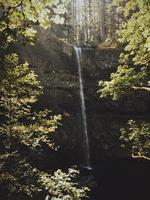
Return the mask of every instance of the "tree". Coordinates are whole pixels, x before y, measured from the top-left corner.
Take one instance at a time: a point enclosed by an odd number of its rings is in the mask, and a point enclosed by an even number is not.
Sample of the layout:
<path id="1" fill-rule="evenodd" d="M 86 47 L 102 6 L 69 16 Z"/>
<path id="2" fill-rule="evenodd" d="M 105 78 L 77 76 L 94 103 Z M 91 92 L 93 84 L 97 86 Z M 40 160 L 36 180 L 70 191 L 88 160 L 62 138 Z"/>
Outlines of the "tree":
<path id="1" fill-rule="evenodd" d="M 38 1 L 30 0 L 7 0 L 9 1 L 0 0 L 0 32 L 1 50 L 0 67 L 1 71 L 0 78 L 0 116 L 1 120 L 0 125 L 0 148 L 1 154 L 0 158 L 1 162 L 0 167 L 0 180 L 1 190 L 0 194 L 2 199 L 13 199 L 17 200 L 24 199 L 44 198 L 46 187 L 44 181 L 39 181 L 43 175 L 42 169 L 38 169 L 36 161 L 41 157 L 42 150 L 43 152 L 42 145 L 44 144 L 51 148 L 54 146 L 49 137 L 50 133 L 54 132 L 57 127 L 61 116 L 57 115 L 52 116 L 51 111 L 47 110 L 37 112 L 33 111 L 32 105 L 37 101 L 39 96 L 42 92 L 42 88 L 35 72 L 31 71 L 27 62 L 23 63 L 19 57 L 15 52 L 14 45 L 19 42 L 25 44 L 28 42 L 33 45 L 36 34 L 35 25 L 39 25 L 46 29 L 52 22 L 62 23 L 62 9 L 60 13 L 59 1 L 55 0 L 42 0 Z M 79 195 L 79 199 L 85 195 L 86 189 L 82 188 Z M 55 181 L 49 177 L 49 182 Z M 72 176 L 66 174 L 67 178 Z M 78 190 L 75 186 L 74 190 Z M 56 181 L 59 177 L 57 175 Z"/>
<path id="2" fill-rule="evenodd" d="M 36 173 L 41 173 L 33 170 L 32 166 L 28 163 L 32 161 L 24 155 L 22 159 L 23 150 L 19 150 L 24 146 L 28 148 L 36 149 L 40 151 L 39 147 L 44 143 L 45 143 L 51 147 L 52 144 L 48 136 L 49 133 L 54 132 L 57 127 L 57 123 L 61 116 L 49 116 L 50 111 L 47 110 L 36 113 L 31 110 L 31 105 L 36 102 L 38 97 L 41 93 L 41 87 L 39 82 L 34 72 L 30 71 L 29 67 L 27 63 L 19 64 L 18 56 L 15 54 L 10 54 L 6 56 L 3 62 L 4 69 L 0 81 L 0 106 L 1 112 L 0 116 L 2 120 L 3 119 L 0 125 L 1 151 L 1 156 L 2 160 L 0 169 L 2 177 L 1 182 L 2 185 L 7 185 L 3 188 L 10 188 L 9 193 L 12 199 L 15 192 L 16 198 L 23 198 L 20 197 L 20 193 L 24 192 L 26 197 L 32 196 L 36 189 L 36 186 L 31 187 L 32 183 L 33 185 L 32 178 Z M 22 176 L 26 176 L 23 183 L 19 181 Z M 29 166 L 29 171 L 26 171 L 26 166 Z M 18 188 L 20 192 L 18 192 L 19 196 L 18 197 L 17 193 Z M 4 183 L 7 179 L 8 183 Z"/>
<path id="3" fill-rule="evenodd" d="M 124 45 L 124 52 L 120 56 L 120 65 L 115 73 L 111 74 L 111 80 L 107 82 L 100 82 L 100 86 L 102 86 L 101 92 L 101 96 L 106 96 L 107 94 L 111 96 L 116 100 L 120 95 L 120 93 L 125 95 L 134 90 L 150 90 L 149 86 L 148 78 L 149 73 L 148 72 L 148 67 L 150 63 L 149 33 L 150 27 L 149 21 L 150 21 L 149 9 L 150 9 L 150 1 L 136 1 L 129 1 L 131 2 L 126 1 L 124 12 L 124 16 L 126 17 L 126 21 L 123 23 L 122 27 L 118 32 L 118 37 L 119 35 L 118 41 Z M 119 1 L 114 1 L 115 5 L 120 5 Z"/>
<path id="4" fill-rule="evenodd" d="M 52 177 L 46 173 L 43 173 L 40 180 L 42 183 L 43 184 L 47 187 L 49 195 L 50 196 L 52 200 L 58 199 L 63 200 L 79 200 L 84 197 L 88 197 L 86 195 L 87 190 L 88 191 L 90 190 L 86 187 L 79 187 L 79 183 L 77 183 L 77 179 L 79 174 L 80 173 L 73 169 L 68 169 L 68 173 L 65 173 L 60 170 L 57 170 Z"/>
<path id="5" fill-rule="evenodd" d="M 31 104 L 35 103 L 38 97 L 41 93 L 41 87 L 34 72 L 30 70 L 27 63 L 18 65 L 18 58 L 16 54 L 12 54 L 5 57 L 4 67 L 5 69 L 5 79 L 1 79 L 0 89 L 1 99 L 0 97 L 1 118 L 3 119 L 0 125 L 1 153 L 1 161 L 0 172 L 1 176 L 0 180 L 3 190 L 8 192 L 2 196 L 2 198 L 21 199 L 31 199 L 43 195 L 43 191 L 48 187 L 51 192 L 52 198 L 56 196 L 62 199 L 80 199 L 86 195 L 87 188 L 76 188 L 76 184 L 72 182 L 72 178 L 76 176 L 77 170 L 70 170 L 68 174 L 61 171 L 55 172 L 54 176 L 45 173 L 32 166 L 33 162 L 30 156 L 27 155 L 31 150 L 38 153 L 38 158 L 40 155 L 40 151 L 42 151 L 42 145 L 45 144 L 51 148 L 53 148 L 53 144 L 49 138 L 49 134 L 55 131 L 61 116 L 59 115 L 52 116 L 50 111 L 46 110 L 37 112 L 33 112 L 31 108 Z M 24 146 L 25 150 L 21 150 Z"/>
<path id="6" fill-rule="evenodd" d="M 34 134 L 36 137 L 36 132 L 38 133 L 37 137 L 41 136 L 40 133 L 43 135 L 55 131 L 57 120 L 60 119 L 60 116 L 51 117 L 51 119 L 47 118 L 50 111 L 46 110 L 38 113 L 33 113 L 31 110 L 31 105 L 36 102 L 38 97 L 42 93 L 40 83 L 37 78 L 34 72 L 30 71 L 29 67 L 27 63 L 18 64 L 18 56 L 15 54 L 10 54 L 5 57 L 4 63 L 3 61 L 5 71 L 4 74 L 5 79 L 0 79 L 0 98 L 1 118 L 3 119 L 1 127 L 1 134 L 7 134 L 9 139 L 9 147 L 7 148 L 13 149 L 12 145 L 14 145 L 13 138 L 18 136 L 20 139 L 28 133 L 28 140 L 30 134 L 30 141 Z M 34 142 L 29 141 L 34 145 Z"/>
<path id="7" fill-rule="evenodd" d="M 131 152 L 132 157 L 135 158 L 140 158 L 150 160 L 150 124 L 143 121 L 137 122 L 133 120 L 130 120 L 129 119 L 127 128 L 122 128 L 121 130 L 121 134 L 120 139 L 122 142 L 123 143 L 122 146 L 123 147 L 129 150 L 129 152 Z"/>
<path id="8" fill-rule="evenodd" d="M 150 38 L 149 34 L 150 26 L 150 0 L 130 0 L 122 1 L 114 0 L 112 2 L 112 6 L 118 6 L 119 11 L 121 11 L 124 16 L 124 20 L 121 26 L 121 28 L 118 32 L 118 40 L 124 48 L 124 52 L 120 54 L 120 58 L 119 60 L 120 64 L 117 69 L 117 71 L 111 74 L 110 80 L 106 81 L 99 81 L 100 93 L 100 97 L 110 97 L 114 100 L 118 100 L 121 97 L 127 96 L 131 94 L 136 91 L 140 94 L 143 90 L 147 92 L 150 92 L 149 81 L 149 76 L 150 54 Z M 132 151 L 134 149 L 136 149 L 136 154 L 139 157 L 143 158 L 149 156 L 145 150 L 144 145 L 141 154 L 140 145 L 141 147 L 140 131 L 145 142 L 149 142 L 146 138 L 149 138 L 148 129 L 143 127 L 148 127 L 148 125 L 141 123 L 140 127 L 137 133 L 137 127 L 131 123 L 129 127 L 130 127 L 128 131 L 121 133 L 126 133 L 126 138 L 128 135 L 128 140 L 133 144 L 132 148 L 130 149 L 133 157 L 135 157 Z M 136 133 L 134 137 L 130 141 L 130 134 Z M 146 156 L 144 154 L 145 151 Z"/>
<path id="9" fill-rule="evenodd" d="M 72 8 L 70 13 L 70 8 L 68 8 L 68 12 L 67 13 L 70 17 L 70 23 L 72 26 L 74 39 L 73 43 L 79 44 L 98 45 L 100 41 L 104 41 L 106 38 L 108 34 L 106 36 L 106 32 L 104 29 L 106 25 L 105 19 L 105 15 L 107 14 L 108 9 L 106 9 L 106 1 L 102 0 L 87 0 L 79 1 L 73 0 L 72 3 Z"/>

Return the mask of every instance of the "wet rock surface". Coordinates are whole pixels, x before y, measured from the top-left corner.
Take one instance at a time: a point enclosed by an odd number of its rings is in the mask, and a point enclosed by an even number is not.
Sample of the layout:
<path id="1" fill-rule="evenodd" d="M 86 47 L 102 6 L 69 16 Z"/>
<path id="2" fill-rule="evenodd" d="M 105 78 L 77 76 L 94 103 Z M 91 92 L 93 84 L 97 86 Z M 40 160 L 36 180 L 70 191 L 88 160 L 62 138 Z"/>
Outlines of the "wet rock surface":
<path id="1" fill-rule="evenodd" d="M 20 52 L 23 58 L 26 58 L 31 64 L 32 69 L 35 70 L 39 77 L 44 88 L 44 94 L 40 97 L 40 101 L 36 106 L 36 108 L 48 108 L 53 110 L 53 113 L 60 113 L 62 116 L 62 125 L 52 137 L 56 144 L 61 147 L 59 153 L 61 156 L 64 163 L 69 162 L 69 158 L 72 163 L 82 162 L 84 156 L 83 153 L 83 145 L 82 124 L 79 91 L 79 82 L 77 65 L 72 47 L 62 41 L 60 41 L 52 36 L 39 31 L 38 35 L 43 37 L 37 41 L 34 47 L 25 46 Z M 131 97 L 122 99 L 118 102 L 114 102 L 109 99 L 99 99 L 98 88 L 98 80 L 108 80 L 111 72 L 115 70 L 117 66 L 117 62 L 120 51 L 116 49 L 100 49 L 82 48 L 82 71 L 84 82 L 85 101 L 87 110 L 88 134 L 90 139 L 91 153 L 93 161 L 106 156 L 115 157 L 126 157 L 128 154 L 120 146 L 119 136 L 120 132 L 120 128 L 125 126 L 128 120 L 138 114 L 139 118 L 147 118 L 146 114 L 149 110 L 149 101 L 150 97 L 143 93 L 143 96 L 136 94 Z"/>

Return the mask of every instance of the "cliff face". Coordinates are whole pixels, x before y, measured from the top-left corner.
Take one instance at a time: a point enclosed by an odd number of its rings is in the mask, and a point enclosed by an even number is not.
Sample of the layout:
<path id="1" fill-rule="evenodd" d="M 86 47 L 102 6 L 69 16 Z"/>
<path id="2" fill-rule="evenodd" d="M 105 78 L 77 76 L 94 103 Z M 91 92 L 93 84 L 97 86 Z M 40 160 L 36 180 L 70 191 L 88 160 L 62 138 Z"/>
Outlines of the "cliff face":
<path id="1" fill-rule="evenodd" d="M 39 39 L 33 48 L 28 46 L 21 48 L 20 53 L 24 59 L 28 59 L 31 64 L 32 69 L 34 69 L 38 75 L 44 88 L 44 93 L 41 97 L 37 107 L 47 107 L 53 110 L 53 112 L 62 114 L 62 122 L 63 126 L 60 126 L 53 138 L 56 144 L 60 146 L 60 151 L 63 156 L 63 162 L 70 160 L 72 162 L 80 162 L 83 158 L 82 123 L 79 90 L 78 70 L 73 50 L 69 45 L 46 32 L 38 31 Z M 94 160 L 100 157 L 110 156 L 111 157 L 119 157 L 128 155 L 120 146 L 119 138 L 119 131 L 121 127 L 124 127 L 127 122 L 131 117 L 129 114 L 131 114 L 134 119 L 133 112 L 145 113 L 148 108 L 147 97 L 143 96 L 143 98 L 137 96 L 135 97 L 124 99 L 116 103 L 110 100 L 100 100 L 97 92 L 98 88 L 98 81 L 109 79 L 110 73 L 116 69 L 118 57 L 120 53 L 119 50 L 111 49 L 93 49 L 83 48 L 82 51 L 83 57 L 82 70 L 84 82 L 85 99 L 87 110 L 88 134 L 89 134 L 92 158 Z"/>

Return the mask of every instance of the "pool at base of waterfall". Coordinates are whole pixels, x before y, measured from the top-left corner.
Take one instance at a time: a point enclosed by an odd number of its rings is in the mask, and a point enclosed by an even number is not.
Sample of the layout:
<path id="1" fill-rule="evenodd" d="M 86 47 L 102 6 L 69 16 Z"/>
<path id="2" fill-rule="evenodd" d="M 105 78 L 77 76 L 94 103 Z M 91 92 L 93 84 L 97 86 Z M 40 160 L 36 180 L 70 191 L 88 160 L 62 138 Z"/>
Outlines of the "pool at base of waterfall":
<path id="1" fill-rule="evenodd" d="M 95 177 L 97 184 L 97 188 L 96 188 L 92 191 L 90 196 L 90 200 L 138 200 L 138 199 L 142 200 L 146 200 L 150 198 L 149 195 L 149 190 L 150 172 L 149 174 L 150 166 L 150 162 L 145 160 L 141 161 L 140 160 L 126 159 L 110 159 L 106 160 L 101 160 L 97 163 L 95 163 L 93 170 L 91 173 Z"/>

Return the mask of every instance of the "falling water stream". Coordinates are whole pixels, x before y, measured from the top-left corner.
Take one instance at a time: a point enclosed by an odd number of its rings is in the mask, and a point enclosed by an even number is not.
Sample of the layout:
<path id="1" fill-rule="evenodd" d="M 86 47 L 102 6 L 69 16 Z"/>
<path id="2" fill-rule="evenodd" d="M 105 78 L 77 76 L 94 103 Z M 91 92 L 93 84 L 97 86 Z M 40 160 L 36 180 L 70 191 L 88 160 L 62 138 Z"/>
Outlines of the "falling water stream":
<path id="1" fill-rule="evenodd" d="M 84 146 L 85 158 L 84 167 L 90 170 L 91 169 L 90 162 L 90 155 L 89 142 L 87 126 L 87 124 L 86 110 L 85 101 L 83 85 L 82 70 L 81 68 L 83 66 L 81 65 L 82 61 L 82 51 L 80 47 L 76 47 L 75 45 L 74 49 L 77 61 L 78 70 L 79 76 L 80 94 L 81 105 L 82 115 L 83 130 L 84 138 L 83 136 Z"/>

